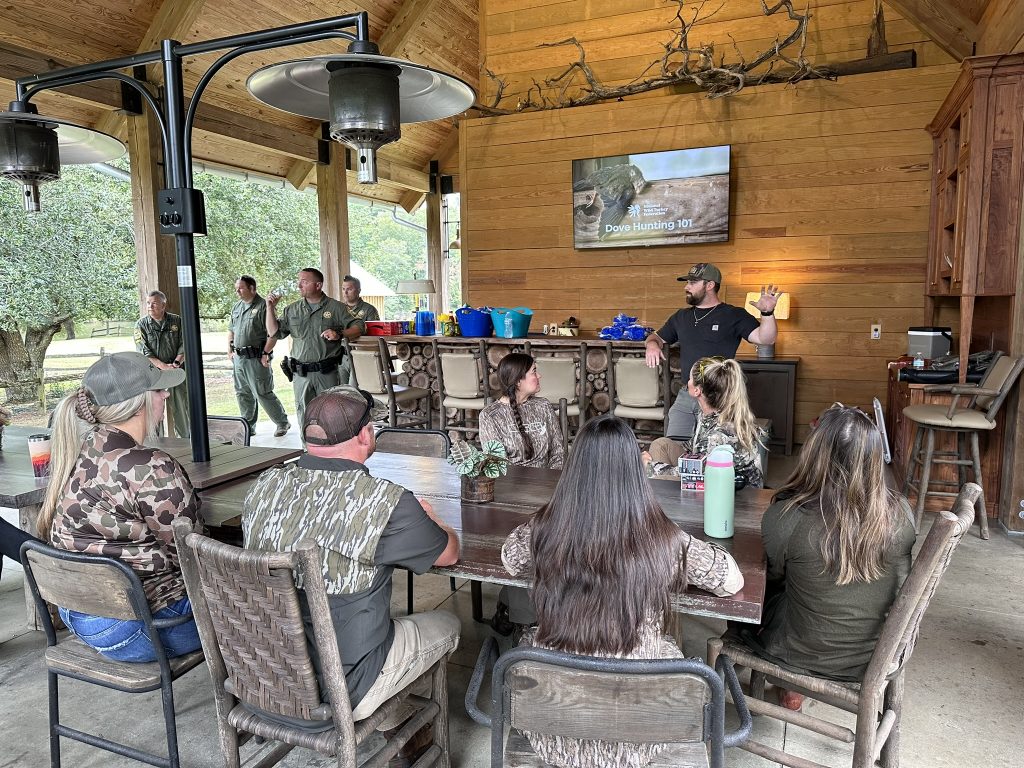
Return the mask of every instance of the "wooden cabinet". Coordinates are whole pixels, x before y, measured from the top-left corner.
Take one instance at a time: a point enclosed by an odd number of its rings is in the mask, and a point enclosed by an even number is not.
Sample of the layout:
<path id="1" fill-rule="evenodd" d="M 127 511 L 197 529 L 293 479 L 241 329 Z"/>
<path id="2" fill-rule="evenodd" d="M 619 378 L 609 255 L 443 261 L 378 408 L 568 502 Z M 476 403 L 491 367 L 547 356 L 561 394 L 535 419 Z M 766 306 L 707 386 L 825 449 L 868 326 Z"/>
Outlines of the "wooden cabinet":
<path id="1" fill-rule="evenodd" d="M 932 404 L 948 406 L 953 396 L 943 393 L 929 393 L 924 390 L 927 385 L 898 381 L 899 367 L 890 363 L 888 381 L 888 394 L 885 419 L 892 455 L 892 471 L 897 490 L 901 488 L 908 466 L 914 438 L 915 424 L 903 417 L 903 409 L 911 405 Z M 991 432 L 980 432 L 980 442 L 983 482 L 987 513 L 990 518 L 998 516 L 1001 488 L 1002 450 L 1006 409 L 1001 409 L 996 421 L 996 427 Z M 932 479 L 958 482 L 956 466 L 932 463 Z M 935 440 L 935 451 L 956 451 L 956 434 L 938 431 Z M 952 498 L 928 497 L 926 511 L 935 511 L 951 508 Z M 932 485 L 935 490 L 952 490 L 952 486 L 944 488 Z M 961 398 L 960 405 L 966 405 L 966 399 Z M 968 471 L 968 479 L 973 479 L 972 473 Z"/>
<path id="2" fill-rule="evenodd" d="M 986 348 L 992 336 L 974 340 L 976 304 L 987 297 L 1013 297 L 1016 291 L 1024 162 L 1024 54 L 965 58 L 960 76 L 928 128 L 933 137 L 932 186 L 929 234 L 929 248 L 926 323 L 934 323 L 937 297 L 954 296 L 960 298 L 960 340 L 961 370 L 972 345 Z M 1005 315 L 1005 325 L 1009 324 L 1012 311 L 1011 302 L 1005 299 L 977 310 L 985 314 L 985 331 L 993 323 L 992 312 Z"/>
<path id="3" fill-rule="evenodd" d="M 772 434 L 768 447 L 773 450 L 781 450 L 787 455 L 791 455 L 793 448 L 796 374 L 799 357 L 783 357 L 768 359 L 741 357 L 737 356 L 746 377 L 749 399 L 752 411 L 757 417 L 770 419 L 772 423 Z"/>

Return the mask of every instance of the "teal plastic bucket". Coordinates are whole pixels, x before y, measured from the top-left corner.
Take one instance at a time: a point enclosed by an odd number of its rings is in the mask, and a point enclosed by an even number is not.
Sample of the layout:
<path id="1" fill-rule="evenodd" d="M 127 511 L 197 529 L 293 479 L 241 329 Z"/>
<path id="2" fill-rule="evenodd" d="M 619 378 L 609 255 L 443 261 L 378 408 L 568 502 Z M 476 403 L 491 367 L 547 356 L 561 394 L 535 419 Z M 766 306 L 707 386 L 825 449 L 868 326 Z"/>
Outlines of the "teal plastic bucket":
<path id="1" fill-rule="evenodd" d="M 517 307 L 513 308 L 495 308 L 491 310 L 491 318 L 493 322 L 495 336 L 503 338 L 518 338 L 527 336 L 533 313 L 531 309 L 524 307 Z"/>
<path id="2" fill-rule="evenodd" d="M 491 337 L 493 328 L 491 316 L 489 312 L 476 309 L 467 306 L 456 309 L 455 314 L 458 324 L 460 335 L 464 337 Z"/>

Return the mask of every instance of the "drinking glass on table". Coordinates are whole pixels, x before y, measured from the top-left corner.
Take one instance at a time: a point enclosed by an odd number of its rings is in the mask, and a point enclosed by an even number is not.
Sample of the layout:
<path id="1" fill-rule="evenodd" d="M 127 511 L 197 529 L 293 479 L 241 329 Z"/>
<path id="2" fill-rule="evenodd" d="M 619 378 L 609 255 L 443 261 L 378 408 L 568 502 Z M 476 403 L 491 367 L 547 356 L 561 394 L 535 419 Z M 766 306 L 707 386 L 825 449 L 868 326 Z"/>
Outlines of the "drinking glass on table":
<path id="1" fill-rule="evenodd" d="M 29 454 L 34 476 L 38 478 L 44 478 L 49 476 L 50 470 L 51 444 L 49 435 L 41 434 L 28 436 L 28 444 Z"/>

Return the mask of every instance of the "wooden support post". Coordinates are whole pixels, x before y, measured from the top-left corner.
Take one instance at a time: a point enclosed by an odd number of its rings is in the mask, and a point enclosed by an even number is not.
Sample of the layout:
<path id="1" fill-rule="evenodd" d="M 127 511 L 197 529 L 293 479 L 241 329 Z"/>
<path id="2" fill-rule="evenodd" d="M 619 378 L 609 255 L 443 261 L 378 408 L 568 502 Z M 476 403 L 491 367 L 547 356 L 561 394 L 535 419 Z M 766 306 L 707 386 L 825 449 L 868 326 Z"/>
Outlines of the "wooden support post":
<path id="1" fill-rule="evenodd" d="M 350 272 L 350 253 L 346 164 L 346 150 L 344 146 L 333 141 L 329 143 L 329 163 L 316 165 L 320 236 L 321 269 L 325 277 L 324 291 L 333 298 L 340 299 L 342 278 Z"/>
<path id="2" fill-rule="evenodd" d="M 1002 525 L 1009 531 L 1019 533 L 1024 532 L 1024 410 L 1021 406 L 1024 400 L 1020 395 L 1023 383 L 1019 381 L 1010 394 L 1003 406 L 1006 411 L 1003 450 L 1001 494 L 999 501 L 999 514 Z M 1014 299 L 1012 304 L 1011 331 L 1009 354 L 1016 356 L 1024 356 L 1024 283 L 1024 237 L 1018 237 L 1018 249 Z M 1020 226 L 1024 227 L 1024 198 L 1022 198 L 1019 216 Z"/>
<path id="3" fill-rule="evenodd" d="M 147 109 L 145 114 L 127 116 L 127 140 L 130 165 L 135 239 L 137 256 L 138 281 L 140 316 L 146 314 L 146 295 L 153 290 L 159 290 L 167 294 L 168 310 L 180 315 L 180 301 L 177 279 L 174 239 L 160 234 L 157 211 L 157 193 L 164 185 L 160 129 L 153 117 Z"/>
<path id="4" fill-rule="evenodd" d="M 426 194 L 427 258 L 427 278 L 433 280 L 436 291 L 428 296 L 428 308 L 436 313 L 444 311 L 443 298 L 445 294 L 446 266 L 442 250 L 441 213 L 441 195 L 437 160 L 430 163 L 430 183 L 431 191 Z"/>

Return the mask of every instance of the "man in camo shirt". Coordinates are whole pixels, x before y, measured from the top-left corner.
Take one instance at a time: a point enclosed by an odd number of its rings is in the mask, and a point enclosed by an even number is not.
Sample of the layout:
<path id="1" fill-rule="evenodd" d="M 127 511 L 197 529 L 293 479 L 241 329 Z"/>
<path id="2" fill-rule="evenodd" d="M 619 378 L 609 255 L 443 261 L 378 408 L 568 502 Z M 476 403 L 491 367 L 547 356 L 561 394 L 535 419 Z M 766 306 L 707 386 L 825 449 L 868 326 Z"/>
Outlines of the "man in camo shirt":
<path id="1" fill-rule="evenodd" d="M 264 471 L 246 497 L 243 528 L 246 549 L 289 552 L 303 539 L 316 541 L 322 549 L 322 568 L 355 721 L 367 718 L 383 702 L 400 691 L 458 646 L 460 620 L 440 610 L 391 619 L 392 576 L 395 566 L 422 574 L 433 566 L 453 565 L 460 555 L 457 534 L 437 518 L 430 505 L 399 485 L 371 476 L 364 464 L 376 448 L 372 421 L 376 405 L 370 395 L 350 386 L 334 387 L 314 398 L 304 412 L 303 433 L 308 452 L 294 463 Z M 307 616 L 307 635 L 312 636 L 312 626 Z M 386 721 L 381 728 L 398 724 Z"/>

